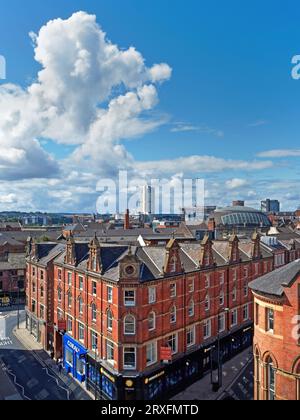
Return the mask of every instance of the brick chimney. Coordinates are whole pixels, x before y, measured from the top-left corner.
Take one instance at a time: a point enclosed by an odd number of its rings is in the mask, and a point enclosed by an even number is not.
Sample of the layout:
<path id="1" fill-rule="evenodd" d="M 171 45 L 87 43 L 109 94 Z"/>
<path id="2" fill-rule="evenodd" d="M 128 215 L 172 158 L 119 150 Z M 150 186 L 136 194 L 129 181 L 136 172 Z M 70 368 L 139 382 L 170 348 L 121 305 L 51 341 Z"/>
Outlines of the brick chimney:
<path id="1" fill-rule="evenodd" d="M 214 218 L 210 219 L 209 218 L 208 225 L 208 230 L 211 232 L 215 232 L 216 228 L 216 223 Z"/>
<path id="2" fill-rule="evenodd" d="M 124 228 L 126 230 L 130 230 L 130 213 L 128 209 L 125 215 Z"/>

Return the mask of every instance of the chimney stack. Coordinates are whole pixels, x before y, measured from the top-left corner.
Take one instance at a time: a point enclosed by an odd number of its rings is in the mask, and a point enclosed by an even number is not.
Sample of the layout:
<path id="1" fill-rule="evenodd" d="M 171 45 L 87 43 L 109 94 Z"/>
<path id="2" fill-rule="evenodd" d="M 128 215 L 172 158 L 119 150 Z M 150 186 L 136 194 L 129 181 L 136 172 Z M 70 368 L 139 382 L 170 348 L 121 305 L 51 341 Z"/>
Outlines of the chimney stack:
<path id="1" fill-rule="evenodd" d="M 124 229 L 126 230 L 130 230 L 130 213 L 128 208 L 127 211 L 125 215 Z"/>
<path id="2" fill-rule="evenodd" d="M 209 232 L 215 232 L 216 228 L 216 223 L 214 218 L 213 218 L 209 220 L 208 223 L 208 228 Z"/>

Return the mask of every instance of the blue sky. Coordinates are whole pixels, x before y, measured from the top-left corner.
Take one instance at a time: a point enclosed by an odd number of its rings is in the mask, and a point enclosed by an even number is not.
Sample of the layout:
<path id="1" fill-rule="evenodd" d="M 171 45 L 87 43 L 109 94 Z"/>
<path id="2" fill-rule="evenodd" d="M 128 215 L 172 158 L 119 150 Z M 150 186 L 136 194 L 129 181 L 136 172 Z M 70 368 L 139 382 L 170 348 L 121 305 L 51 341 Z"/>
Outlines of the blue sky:
<path id="1" fill-rule="evenodd" d="M 197 0 L 180 1 L 154 0 L 150 1 L 132 0 L 39 1 L 35 0 L 2 0 L 0 20 L 0 54 L 6 57 L 7 65 L 7 82 L 26 87 L 35 81 L 41 65 L 35 61 L 32 42 L 28 35 L 30 31 L 36 32 L 49 21 L 56 18 L 67 19 L 75 12 L 82 10 L 97 17 L 97 21 L 111 42 L 124 49 L 134 46 L 143 56 L 148 67 L 158 63 L 167 63 L 172 69 L 172 75 L 168 80 L 158 84 L 159 103 L 147 113 L 147 118 L 159 119 L 161 123 L 153 130 L 147 130 L 138 136 L 126 136 L 117 140 L 135 160 L 141 162 L 168 160 L 192 156 L 210 156 L 224 160 L 260 162 L 266 160 L 273 163 L 268 168 L 253 170 L 235 170 L 231 168 L 220 171 L 202 171 L 201 167 L 192 176 L 205 176 L 211 189 L 219 185 L 218 191 L 207 195 L 209 204 L 227 204 L 223 200 L 239 197 L 244 198 L 254 205 L 267 196 L 282 199 L 284 208 L 294 208 L 300 204 L 300 196 L 295 188 L 299 175 L 298 165 L 300 156 L 293 158 L 291 150 L 299 150 L 299 141 L 300 81 L 291 79 L 292 56 L 300 53 L 300 33 L 299 29 L 300 5 L 296 0 L 287 2 L 268 0 L 263 2 L 255 0 L 243 2 L 230 0 L 205 2 Z M 62 160 L 68 158 L 78 145 L 55 139 L 48 140 L 43 139 L 41 145 L 60 165 Z M 16 194 L 25 178 L 29 196 L 30 177 L 2 180 L 2 195 Z M 77 201 L 68 200 L 55 206 L 59 211 L 64 204 L 70 210 L 89 209 L 93 210 L 92 198 L 78 196 Z M 39 199 L 30 196 L 31 208 L 52 209 L 53 200 L 41 193 Z M 285 149 L 278 157 L 257 155 L 275 149 Z M 20 205 L 9 199 L 0 207 Z M 37 180 L 45 178 L 34 175 L 31 185 L 37 185 Z M 10 182 L 14 193 L 9 193 L 7 186 Z"/>

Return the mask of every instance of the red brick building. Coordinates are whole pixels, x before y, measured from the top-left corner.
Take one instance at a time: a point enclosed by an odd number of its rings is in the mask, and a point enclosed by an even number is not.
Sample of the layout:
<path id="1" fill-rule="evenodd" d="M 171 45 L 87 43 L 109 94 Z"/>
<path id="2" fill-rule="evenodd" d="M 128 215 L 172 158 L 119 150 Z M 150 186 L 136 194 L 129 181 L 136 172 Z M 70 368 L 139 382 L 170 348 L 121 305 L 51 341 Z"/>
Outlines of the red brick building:
<path id="1" fill-rule="evenodd" d="M 54 339 L 53 335 L 54 327 L 54 267 L 53 263 L 55 258 L 63 252 L 65 248 L 65 244 L 47 243 L 36 243 L 31 240 L 28 244 L 28 250 L 26 276 L 26 328 L 37 341 L 42 344 L 44 349 L 50 351 L 53 349 Z"/>
<path id="2" fill-rule="evenodd" d="M 26 270 L 25 253 L 15 253 L 9 252 L 9 247 L 7 246 L 2 247 L 5 251 L 1 253 L 1 248 L 0 251 L 0 306 L 8 306 L 20 301 L 24 300 L 25 285 L 24 282 Z"/>
<path id="3" fill-rule="evenodd" d="M 92 390 L 96 388 L 100 398 L 117 399 L 153 399 L 172 394 L 200 377 L 210 368 L 213 347 L 219 333 L 223 359 L 228 359 L 252 343 L 253 309 L 252 298 L 247 286 L 250 281 L 273 269 L 273 254 L 261 246 L 259 235 L 255 234 L 251 240 L 239 240 L 234 234 L 228 241 L 212 241 L 207 237 L 200 243 L 178 243 L 174 238 L 165 246 L 136 246 L 100 244 L 95 237 L 90 244 L 77 242 L 71 237 L 67 241 L 66 249 L 54 257 L 53 246 L 45 256 L 47 263 L 41 256 L 36 259 L 34 249 L 28 264 L 27 307 L 29 320 L 33 316 L 34 322 L 41 326 L 45 323 L 50 335 L 52 330 L 56 358 L 63 356 L 65 368 L 78 379 L 86 383 L 87 387 Z M 162 361 L 162 352 L 165 347 L 171 348 L 171 357 L 167 364 Z M 53 292 L 53 311 L 44 299 Z M 47 319 L 40 314 L 41 304 L 49 314 Z M 44 288 L 43 297 L 39 294 L 42 283 Z M 35 334 L 44 343 L 48 341 L 39 336 Z M 44 278 L 39 277 L 44 269 Z"/>
<path id="4" fill-rule="evenodd" d="M 272 272 L 254 281 L 250 285 L 254 295 L 255 315 L 254 355 L 255 359 L 255 400 L 300 400 L 300 259 L 291 263 Z"/>

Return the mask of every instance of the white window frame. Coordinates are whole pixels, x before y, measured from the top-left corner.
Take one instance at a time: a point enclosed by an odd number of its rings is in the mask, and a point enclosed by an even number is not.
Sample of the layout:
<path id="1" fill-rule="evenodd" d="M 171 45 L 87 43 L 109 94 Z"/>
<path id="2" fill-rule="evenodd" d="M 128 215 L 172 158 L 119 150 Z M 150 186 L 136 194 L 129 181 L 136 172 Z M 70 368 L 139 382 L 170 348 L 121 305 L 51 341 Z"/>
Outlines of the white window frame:
<path id="1" fill-rule="evenodd" d="M 231 315 L 231 327 L 234 327 L 238 325 L 238 311 L 239 310 L 236 309 L 232 310 Z M 233 316 L 235 316 L 235 322 L 233 322 Z"/>
<path id="2" fill-rule="evenodd" d="M 80 322 L 78 322 L 78 341 L 82 343 L 84 343 L 85 337 L 85 328 L 84 324 L 83 324 Z M 83 338 L 80 338 L 80 331 L 83 331 Z M 80 328 L 81 327 L 83 328 Z"/>
<path id="3" fill-rule="evenodd" d="M 113 287 L 111 286 L 107 286 L 107 297 L 108 303 L 112 304 L 113 302 Z"/>
<path id="4" fill-rule="evenodd" d="M 196 338 L 195 336 L 196 332 L 195 327 L 196 326 L 191 327 L 187 329 L 186 338 L 187 346 L 188 348 L 194 346 L 196 342 Z M 192 342 L 189 343 L 188 341 L 188 337 L 190 333 L 192 338 L 193 338 Z"/>
<path id="5" fill-rule="evenodd" d="M 177 283 L 171 283 L 170 286 L 170 297 L 172 298 L 176 298 L 177 296 Z"/>
<path id="6" fill-rule="evenodd" d="M 68 334 L 74 335 L 73 334 L 73 318 L 69 316 L 67 316 L 67 330 Z M 71 323 L 71 330 L 69 327 Z"/>
<path id="7" fill-rule="evenodd" d="M 220 285 L 224 285 L 225 281 L 225 274 L 226 273 L 222 272 L 220 274 Z"/>
<path id="8" fill-rule="evenodd" d="M 249 305 L 247 304 L 248 305 L 244 305 L 243 310 L 243 320 L 245 321 L 249 320 Z M 244 315 L 246 314 L 247 316 Z"/>
<path id="9" fill-rule="evenodd" d="M 218 315 L 218 332 L 221 333 L 225 331 L 226 327 L 226 321 L 225 314 L 223 313 Z"/>
<path id="10" fill-rule="evenodd" d="M 125 370 L 136 370 L 137 362 L 137 348 L 134 346 L 130 347 L 129 345 L 123 347 L 123 366 Z M 135 362 L 134 366 L 130 366 L 125 364 L 125 359 L 126 349 L 134 349 L 135 361 Z"/>
<path id="11" fill-rule="evenodd" d="M 275 312 L 273 308 L 267 308 L 267 332 L 274 334 L 275 318 Z M 272 320 L 273 328 L 271 328 L 271 318 L 270 316 L 272 312 Z"/>
<path id="12" fill-rule="evenodd" d="M 155 331 L 156 329 L 156 313 L 153 311 L 149 313 L 147 321 L 148 321 L 148 329 L 151 333 L 151 331 Z M 153 316 L 153 328 L 150 328 L 150 318 L 152 314 Z"/>
<path id="13" fill-rule="evenodd" d="M 107 310 L 106 315 L 107 320 L 106 318 L 107 323 L 106 321 L 107 330 L 110 332 L 114 331 L 113 330 L 113 314 L 111 310 L 109 310 L 111 309 Z M 112 316 L 109 316 L 110 315 Z"/>
<path id="14" fill-rule="evenodd" d="M 205 320 L 203 324 L 203 332 L 204 340 L 206 340 L 210 338 L 211 338 L 212 334 L 212 328 L 211 319 L 207 320 Z M 206 329 L 207 333 L 205 335 L 205 331 Z"/>
<path id="15" fill-rule="evenodd" d="M 114 366 L 115 362 L 115 344 L 111 341 L 107 339 L 106 342 L 106 360 L 110 365 Z M 108 348 L 110 348 L 110 352 L 112 349 L 113 358 L 109 358 L 108 355 Z"/>
<path id="16" fill-rule="evenodd" d="M 171 325 L 176 324 L 177 320 L 177 309 L 176 305 L 174 305 L 171 307 L 170 314 L 170 323 Z"/>
<path id="17" fill-rule="evenodd" d="M 188 286 L 189 293 L 194 293 L 195 289 L 195 280 L 193 279 L 192 278 L 189 282 L 189 288 Z"/>
<path id="18" fill-rule="evenodd" d="M 136 320 L 135 316 L 131 314 L 127 314 L 124 318 L 124 335 L 129 336 L 135 336 L 136 334 Z M 129 317 L 133 319 L 133 320 L 134 321 L 129 324 L 134 326 L 133 332 L 130 332 L 126 331 L 126 326 L 127 328 L 128 324 L 126 321 Z"/>
<path id="19" fill-rule="evenodd" d="M 157 341 L 153 341 L 155 342 L 151 342 L 146 345 L 146 363 L 147 367 L 156 364 L 158 360 L 158 345 Z M 149 362 L 148 359 L 149 350 L 151 353 L 151 359 Z"/>
<path id="20" fill-rule="evenodd" d="M 219 298 L 219 301 L 220 307 L 223 307 L 225 303 L 225 295 L 224 291 L 221 291 Z"/>
<path id="21" fill-rule="evenodd" d="M 156 303 L 156 287 L 154 286 L 152 286 L 148 288 L 148 303 L 150 304 L 152 304 Z"/>
<path id="22" fill-rule="evenodd" d="M 205 289 L 209 289 L 211 286 L 211 276 L 210 274 L 206 274 L 205 277 Z"/>
<path id="23" fill-rule="evenodd" d="M 195 303 L 193 299 L 189 302 L 188 311 L 189 318 L 190 317 L 194 317 L 195 313 Z"/>
<path id="24" fill-rule="evenodd" d="M 97 295 L 97 281 L 94 281 L 93 279 L 92 284 L 92 294 L 95 298 Z"/>
<path id="25" fill-rule="evenodd" d="M 175 334 L 171 334 L 168 338 L 168 340 L 167 338 L 168 345 L 172 338 L 172 342 L 174 339 L 175 349 L 172 349 L 172 355 L 174 355 L 178 353 L 178 335 L 176 332 Z"/>
<path id="26" fill-rule="evenodd" d="M 124 292 L 124 306 L 127 307 L 135 307 L 136 305 L 136 290 L 134 289 L 125 289 Z M 128 292 L 132 293 L 133 292 L 134 294 L 134 299 L 126 297 L 126 293 L 130 293 Z"/>
<path id="27" fill-rule="evenodd" d="M 205 303 L 204 301 L 205 307 L 205 312 L 209 312 L 211 307 L 210 297 L 208 293 L 205 298 Z"/>
<path id="28" fill-rule="evenodd" d="M 84 290 L 84 280 L 83 276 L 79 276 L 78 278 L 79 286 L 79 290 L 82 291 Z"/>

